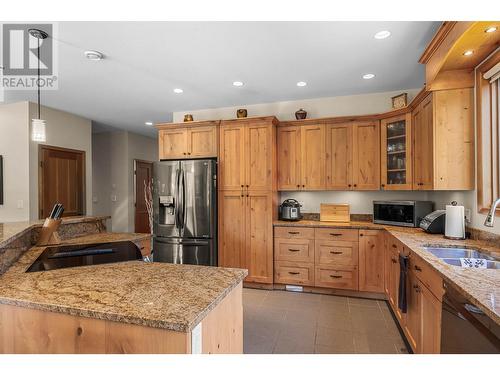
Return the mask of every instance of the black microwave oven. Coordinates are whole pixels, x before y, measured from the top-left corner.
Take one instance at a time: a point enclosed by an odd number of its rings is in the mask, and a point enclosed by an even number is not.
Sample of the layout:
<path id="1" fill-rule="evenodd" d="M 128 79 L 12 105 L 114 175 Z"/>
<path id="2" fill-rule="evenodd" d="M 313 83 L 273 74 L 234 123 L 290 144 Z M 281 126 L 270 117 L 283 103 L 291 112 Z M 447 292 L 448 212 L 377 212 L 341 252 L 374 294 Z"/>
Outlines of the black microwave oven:
<path id="1" fill-rule="evenodd" d="M 434 207 L 433 202 L 429 201 L 402 200 L 400 201 L 373 201 L 373 222 L 379 224 L 383 224 L 410 227 L 418 227 L 421 221 L 425 216 L 433 211 Z"/>

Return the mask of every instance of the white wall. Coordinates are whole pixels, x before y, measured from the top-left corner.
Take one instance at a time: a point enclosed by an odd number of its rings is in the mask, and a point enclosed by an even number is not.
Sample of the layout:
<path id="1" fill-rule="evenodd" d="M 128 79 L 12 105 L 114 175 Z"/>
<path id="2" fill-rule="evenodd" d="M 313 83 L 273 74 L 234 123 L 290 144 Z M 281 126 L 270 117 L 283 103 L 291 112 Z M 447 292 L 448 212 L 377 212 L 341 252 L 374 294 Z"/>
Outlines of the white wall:
<path id="1" fill-rule="evenodd" d="M 92 140 L 91 136 L 92 128 L 91 121 L 82 117 L 66 112 L 43 106 L 41 107 L 41 118 L 46 121 L 46 141 L 44 145 L 54 146 L 78 150 L 85 152 L 85 215 L 92 215 Z M 39 147 L 40 143 L 31 141 L 29 136 L 29 148 L 30 200 L 30 218 L 34 220 L 39 218 L 38 205 L 38 201 Z M 31 131 L 31 119 L 37 117 L 37 104 L 29 102 L 29 115 L 30 133 Z"/>
<path id="2" fill-rule="evenodd" d="M 193 114 L 194 120 L 207 120 L 230 119 L 236 118 L 236 110 L 239 108 L 247 108 L 249 117 L 256 116 L 266 116 L 273 115 L 282 121 L 287 120 L 295 119 L 295 112 L 301 108 L 305 109 L 308 113 L 308 118 L 370 114 L 384 112 L 391 109 L 391 97 L 404 92 L 408 92 L 408 100 L 411 101 L 420 90 L 419 88 L 388 92 L 346 96 L 330 97 L 278 102 L 248 105 L 208 109 L 190 109 L 173 113 L 173 122 L 182 122 L 185 113 Z"/>
<path id="3" fill-rule="evenodd" d="M 134 220 L 135 216 L 134 195 L 134 159 L 153 161 L 158 160 L 158 143 L 156 139 L 146 137 L 125 131 L 113 131 L 94 134 L 93 141 L 94 183 L 93 181 L 94 212 L 111 216 L 111 225 L 110 229 L 114 232 L 133 232 L 135 225 Z"/>
<path id="4" fill-rule="evenodd" d="M 0 206 L 0 222 L 19 221 L 24 221 L 29 219 L 30 196 L 29 187 L 29 139 L 28 116 L 28 102 L 19 102 L 17 103 L 0 105 L 0 155 L 3 155 L 4 204 Z M 18 208 L 18 203 L 22 204 L 22 208 Z"/>

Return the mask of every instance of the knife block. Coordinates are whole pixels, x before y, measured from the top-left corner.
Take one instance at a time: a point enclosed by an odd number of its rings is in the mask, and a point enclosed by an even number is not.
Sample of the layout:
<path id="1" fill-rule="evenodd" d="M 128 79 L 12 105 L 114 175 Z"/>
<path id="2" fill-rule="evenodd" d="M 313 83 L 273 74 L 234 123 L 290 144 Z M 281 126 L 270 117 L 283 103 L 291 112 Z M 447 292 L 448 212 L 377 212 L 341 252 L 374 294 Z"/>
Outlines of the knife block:
<path id="1" fill-rule="evenodd" d="M 61 242 L 59 235 L 57 234 L 57 230 L 62 220 L 60 219 L 54 219 L 46 218 L 41 229 L 39 237 L 37 242 L 37 246 L 49 245 L 60 244 Z"/>

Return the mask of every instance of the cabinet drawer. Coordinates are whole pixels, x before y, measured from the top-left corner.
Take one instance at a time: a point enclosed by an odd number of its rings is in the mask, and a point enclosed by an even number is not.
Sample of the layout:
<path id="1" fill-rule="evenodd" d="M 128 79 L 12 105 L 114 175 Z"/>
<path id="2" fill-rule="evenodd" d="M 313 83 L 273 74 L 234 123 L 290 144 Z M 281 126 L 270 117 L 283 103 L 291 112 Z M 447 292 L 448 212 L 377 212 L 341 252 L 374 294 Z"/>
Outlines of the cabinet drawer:
<path id="1" fill-rule="evenodd" d="M 341 289 L 345 289 L 358 290 L 358 274 L 357 269 L 344 269 L 329 267 L 320 266 L 315 268 L 315 286 L 320 287 L 324 287 Z"/>
<path id="2" fill-rule="evenodd" d="M 358 243 L 356 242 L 333 241 L 325 240 L 315 240 L 315 247 L 316 265 L 343 265 L 354 266 L 358 264 Z"/>
<path id="3" fill-rule="evenodd" d="M 437 297 L 439 301 L 442 301 L 442 297 L 444 292 L 443 285 L 443 281 L 439 274 L 434 270 L 423 260 L 414 253 L 413 252 L 410 254 L 409 265 L 410 269 L 415 275 L 431 292 L 433 294 Z"/>
<path id="4" fill-rule="evenodd" d="M 346 229 L 324 228 L 315 228 L 315 238 L 316 240 L 320 239 L 340 241 L 353 241 L 358 242 L 358 229 Z"/>
<path id="5" fill-rule="evenodd" d="M 308 239 L 297 239 L 293 238 L 289 239 L 283 238 L 274 238 L 274 256 L 275 260 L 290 261 L 295 261 L 313 263 L 314 261 L 314 240 Z"/>
<path id="6" fill-rule="evenodd" d="M 285 262 L 287 261 L 276 261 L 274 269 L 274 282 L 281 284 L 303 285 L 314 286 L 314 268 L 313 263 Z"/>
<path id="7" fill-rule="evenodd" d="M 274 227 L 274 236 L 281 238 L 295 238 L 314 239 L 314 228 L 292 227 Z"/>

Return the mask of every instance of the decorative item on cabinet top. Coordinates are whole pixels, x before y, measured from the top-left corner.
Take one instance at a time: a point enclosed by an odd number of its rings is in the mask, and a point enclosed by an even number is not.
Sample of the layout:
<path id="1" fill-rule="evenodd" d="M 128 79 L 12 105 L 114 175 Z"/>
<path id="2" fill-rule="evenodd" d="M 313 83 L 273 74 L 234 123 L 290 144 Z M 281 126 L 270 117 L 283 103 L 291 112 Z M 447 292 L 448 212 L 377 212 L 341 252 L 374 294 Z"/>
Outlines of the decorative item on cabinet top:
<path id="1" fill-rule="evenodd" d="M 246 118 L 248 114 L 248 113 L 247 109 L 238 109 L 236 113 L 237 114 L 237 118 Z"/>
<path id="2" fill-rule="evenodd" d="M 193 115 L 191 114 L 185 114 L 184 117 L 184 122 L 192 122 L 193 120 Z"/>
<path id="3" fill-rule="evenodd" d="M 301 120 L 306 119 L 307 115 L 307 111 L 306 111 L 302 108 L 295 112 L 295 116 L 297 120 Z"/>
<path id="4" fill-rule="evenodd" d="M 407 106 L 407 93 L 404 93 L 400 94 L 391 98 L 392 100 L 392 108 L 394 109 L 398 109 L 403 108 Z"/>

